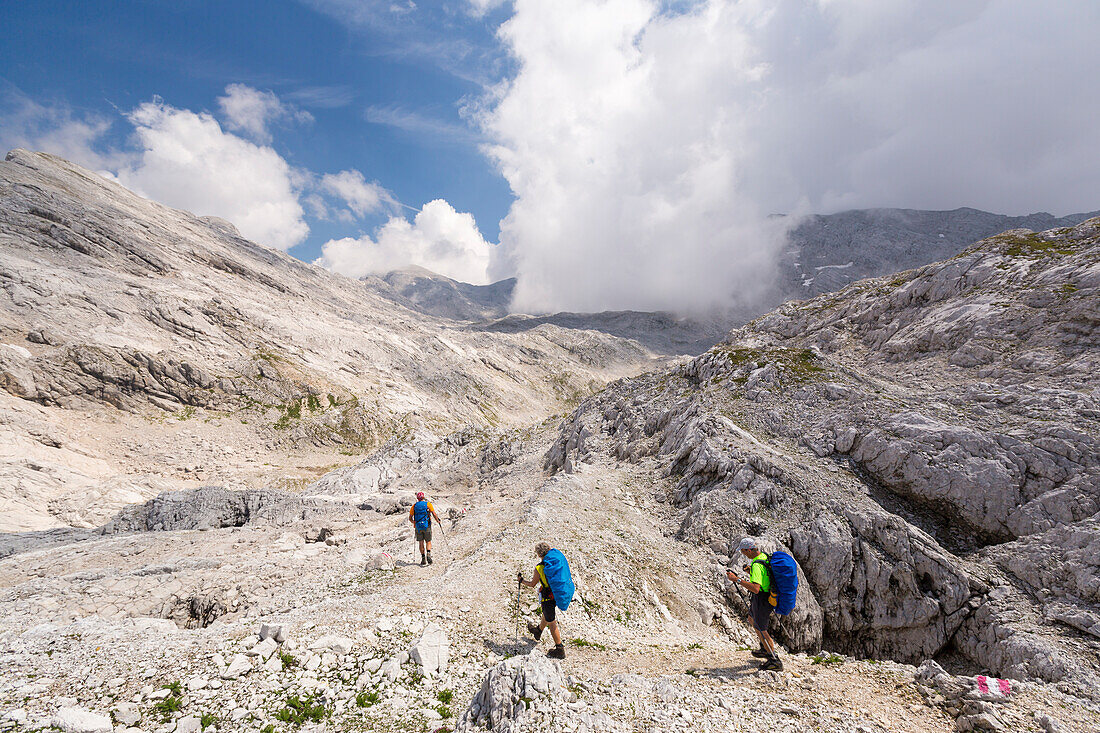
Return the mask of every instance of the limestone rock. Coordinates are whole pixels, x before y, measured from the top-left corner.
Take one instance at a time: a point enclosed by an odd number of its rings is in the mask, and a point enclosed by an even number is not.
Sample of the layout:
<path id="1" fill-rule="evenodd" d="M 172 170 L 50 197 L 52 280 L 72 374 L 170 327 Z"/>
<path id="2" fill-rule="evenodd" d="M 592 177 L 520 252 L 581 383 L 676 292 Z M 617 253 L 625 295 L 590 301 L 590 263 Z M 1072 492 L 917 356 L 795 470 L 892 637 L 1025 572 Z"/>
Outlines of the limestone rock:
<path id="1" fill-rule="evenodd" d="M 419 639 L 409 650 L 410 659 L 419 665 L 422 672 L 427 675 L 435 675 L 447 671 L 450 652 L 450 648 L 446 632 L 436 624 L 432 623 L 427 626 Z"/>
<path id="2" fill-rule="evenodd" d="M 111 733 L 113 726 L 111 719 L 107 716 L 95 713 L 84 708 L 76 707 L 61 707 L 53 717 L 51 724 L 67 733 Z"/>

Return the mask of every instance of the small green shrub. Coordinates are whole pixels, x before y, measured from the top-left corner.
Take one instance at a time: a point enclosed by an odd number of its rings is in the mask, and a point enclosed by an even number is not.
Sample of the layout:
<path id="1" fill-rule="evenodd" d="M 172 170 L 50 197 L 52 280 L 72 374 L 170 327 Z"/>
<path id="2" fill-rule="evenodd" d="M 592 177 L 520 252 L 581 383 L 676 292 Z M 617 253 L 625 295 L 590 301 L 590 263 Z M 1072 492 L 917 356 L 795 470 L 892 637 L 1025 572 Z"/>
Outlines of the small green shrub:
<path id="1" fill-rule="evenodd" d="M 588 641 L 582 638 L 575 638 L 570 641 L 574 646 L 581 647 L 588 647 L 597 649 L 605 652 L 608 648 L 602 644 Z"/>
<path id="2" fill-rule="evenodd" d="M 831 653 L 827 655 L 816 655 L 811 658 L 811 664 L 816 665 L 835 665 L 842 664 L 844 661 L 843 657 Z"/>
<path id="3" fill-rule="evenodd" d="M 439 702 L 445 705 L 450 704 L 453 699 L 453 690 L 449 689 L 444 689 L 437 692 L 436 697 Z"/>
<path id="4" fill-rule="evenodd" d="M 690 644 L 686 647 L 688 650 L 701 649 L 703 648 L 703 644 L 700 642 L 695 642 Z"/>
<path id="5" fill-rule="evenodd" d="M 218 717 L 210 712 L 201 714 L 200 723 L 201 729 L 205 729 L 218 723 Z"/>
<path id="6" fill-rule="evenodd" d="M 283 664 L 284 668 L 289 669 L 298 666 L 298 660 L 292 655 L 290 653 L 280 649 L 278 653 L 280 659 Z"/>
<path id="7" fill-rule="evenodd" d="M 154 712 L 158 714 L 162 720 L 166 721 L 170 720 L 175 712 L 181 710 L 182 706 L 182 698 L 175 694 L 173 694 L 156 703 L 153 707 Z"/>
<path id="8" fill-rule="evenodd" d="M 275 719 L 298 726 L 308 721 L 315 722 L 320 722 L 327 717 L 328 712 L 322 704 L 315 702 L 315 697 L 311 695 L 303 699 L 296 695 L 287 698 L 286 705 L 275 713 Z"/>
<path id="9" fill-rule="evenodd" d="M 381 701 L 381 697 L 377 690 L 360 692 L 355 698 L 357 706 L 361 708 L 367 708 Z"/>
<path id="10" fill-rule="evenodd" d="M 447 719 L 453 717 L 452 712 L 448 706 L 443 704 L 441 704 L 433 708 L 438 712 L 442 719 Z"/>

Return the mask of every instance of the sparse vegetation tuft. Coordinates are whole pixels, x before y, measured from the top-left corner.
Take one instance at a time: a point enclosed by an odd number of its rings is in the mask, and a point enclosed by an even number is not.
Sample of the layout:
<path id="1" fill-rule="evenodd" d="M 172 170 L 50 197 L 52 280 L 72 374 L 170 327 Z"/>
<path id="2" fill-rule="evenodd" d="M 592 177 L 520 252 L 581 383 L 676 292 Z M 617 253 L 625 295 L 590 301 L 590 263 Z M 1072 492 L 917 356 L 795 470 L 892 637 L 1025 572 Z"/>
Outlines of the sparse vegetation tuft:
<path id="1" fill-rule="evenodd" d="M 300 727 L 304 722 L 320 722 L 328 716 L 329 712 L 322 703 L 317 702 L 314 696 L 308 696 L 303 700 L 297 695 L 292 695 L 286 700 L 286 705 L 275 713 L 275 719 Z"/>
<path id="2" fill-rule="evenodd" d="M 597 649 L 605 652 L 608 648 L 602 644 L 588 641 L 582 638 L 573 638 L 570 643 L 577 647 L 585 647 Z"/>
<path id="3" fill-rule="evenodd" d="M 816 655 L 811 658 L 811 664 L 816 665 L 838 665 L 843 663 L 844 661 L 843 657 L 832 653 L 825 655 L 826 654 Z"/>
<path id="4" fill-rule="evenodd" d="M 360 692 L 355 698 L 357 706 L 361 708 L 367 708 L 381 701 L 381 696 L 377 690 Z"/>

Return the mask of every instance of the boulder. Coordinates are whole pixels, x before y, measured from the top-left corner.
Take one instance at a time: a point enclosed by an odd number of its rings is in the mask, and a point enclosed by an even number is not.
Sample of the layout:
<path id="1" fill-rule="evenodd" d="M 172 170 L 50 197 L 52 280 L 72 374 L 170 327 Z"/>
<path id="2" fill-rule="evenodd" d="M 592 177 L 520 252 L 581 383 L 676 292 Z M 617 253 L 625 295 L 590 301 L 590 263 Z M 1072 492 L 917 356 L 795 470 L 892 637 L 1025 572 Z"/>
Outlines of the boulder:
<path id="1" fill-rule="evenodd" d="M 55 727 L 60 729 L 66 733 L 112 733 L 113 727 L 110 717 L 90 711 L 80 707 L 61 707 L 53 717 L 51 723 Z"/>
<path id="2" fill-rule="evenodd" d="M 244 654 L 236 654 L 231 662 L 229 666 L 225 671 L 221 673 L 221 678 L 229 680 L 235 679 L 250 672 L 252 668 L 251 662 Z"/>
<path id="3" fill-rule="evenodd" d="M 410 648 L 409 653 L 411 659 L 420 666 L 422 673 L 428 675 L 435 675 L 446 671 L 449 659 L 449 644 L 446 632 L 435 623 L 431 623 L 425 629 L 418 641 Z"/>
<path id="4" fill-rule="evenodd" d="M 323 651 L 330 651 L 338 655 L 345 655 L 351 651 L 355 644 L 354 640 L 346 637 L 335 635 L 325 635 L 318 639 L 310 645 L 310 650 Z"/>
<path id="5" fill-rule="evenodd" d="M 287 635 L 285 628 L 281 625 L 271 624 L 262 624 L 259 635 L 262 640 L 271 639 L 280 644 L 286 641 Z"/>

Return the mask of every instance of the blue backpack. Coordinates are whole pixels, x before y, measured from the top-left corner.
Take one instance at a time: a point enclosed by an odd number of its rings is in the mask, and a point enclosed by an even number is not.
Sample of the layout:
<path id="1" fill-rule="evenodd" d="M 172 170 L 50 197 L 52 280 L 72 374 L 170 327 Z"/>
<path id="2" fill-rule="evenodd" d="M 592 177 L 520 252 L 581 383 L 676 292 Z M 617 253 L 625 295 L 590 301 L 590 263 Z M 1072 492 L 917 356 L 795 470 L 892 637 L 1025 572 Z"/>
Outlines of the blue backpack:
<path id="1" fill-rule="evenodd" d="M 568 563 L 564 555 L 558 549 L 552 549 L 542 558 L 543 573 L 552 591 L 557 608 L 563 611 L 567 610 L 575 591 Z"/>
<path id="2" fill-rule="evenodd" d="M 774 606 L 776 615 L 787 615 L 794 609 L 796 602 L 796 594 L 798 585 L 797 566 L 795 560 L 788 554 L 784 552 L 776 552 L 771 554 L 769 560 L 760 562 L 765 565 L 771 577 L 770 596 L 769 601 Z"/>
<path id="3" fill-rule="evenodd" d="M 431 518 L 428 509 L 428 502 L 425 500 L 420 500 L 413 505 L 414 519 L 414 527 L 418 530 L 424 530 L 431 528 Z"/>

